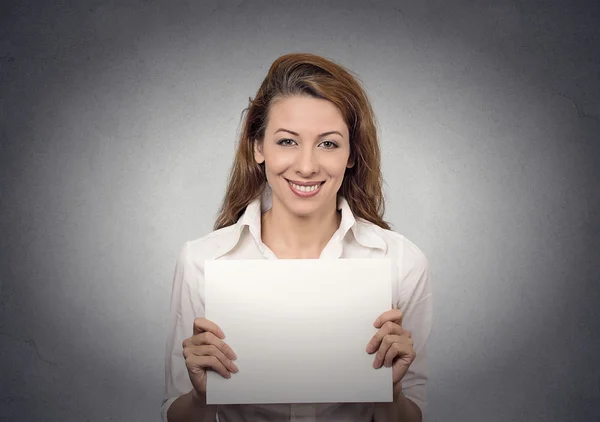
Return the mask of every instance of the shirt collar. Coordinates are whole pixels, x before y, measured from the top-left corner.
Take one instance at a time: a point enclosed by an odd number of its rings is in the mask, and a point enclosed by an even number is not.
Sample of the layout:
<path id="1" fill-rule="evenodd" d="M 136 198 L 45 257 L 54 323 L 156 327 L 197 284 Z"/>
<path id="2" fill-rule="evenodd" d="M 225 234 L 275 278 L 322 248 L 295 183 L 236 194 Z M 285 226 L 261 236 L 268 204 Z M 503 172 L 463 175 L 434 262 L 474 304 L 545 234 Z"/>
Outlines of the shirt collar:
<path id="1" fill-rule="evenodd" d="M 233 226 L 230 241 L 224 243 L 217 255 L 221 256 L 234 248 L 240 241 L 243 231 L 247 227 L 257 245 L 262 249 L 261 230 L 261 214 L 271 208 L 272 204 L 272 195 L 270 187 L 267 185 L 261 196 L 252 201 L 246 208 L 245 212 Z M 341 220 L 339 228 L 334 235 L 340 244 L 347 235 L 350 230 L 358 243 L 365 247 L 382 250 L 385 253 L 387 249 L 387 244 L 383 238 L 377 233 L 376 227 L 371 223 L 359 218 L 355 218 L 346 199 L 339 196 L 337 207 L 341 212 Z"/>
<path id="2" fill-rule="evenodd" d="M 365 247 L 382 250 L 385 254 L 387 250 L 387 244 L 378 232 L 379 227 L 361 218 L 355 218 L 346 199 L 344 197 L 340 197 L 338 201 L 338 210 L 341 210 L 342 218 L 340 225 L 340 239 L 344 239 L 350 229 L 351 230 L 357 242 Z"/>

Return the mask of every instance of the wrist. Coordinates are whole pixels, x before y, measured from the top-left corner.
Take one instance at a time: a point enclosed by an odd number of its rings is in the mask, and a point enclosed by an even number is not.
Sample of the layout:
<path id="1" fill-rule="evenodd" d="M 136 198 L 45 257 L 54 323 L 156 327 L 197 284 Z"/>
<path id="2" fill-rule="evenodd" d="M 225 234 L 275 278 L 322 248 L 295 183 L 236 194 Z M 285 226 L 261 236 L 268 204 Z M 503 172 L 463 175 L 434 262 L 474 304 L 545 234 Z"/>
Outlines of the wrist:
<path id="1" fill-rule="evenodd" d="M 397 399 L 401 399 L 405 398 L 403 392 L 402 388 L 402 384 L 403 383 L 399 382 L 393 385 L 393 395 L 394 401 L 397 401 Z"/>
<path id="2" fill-rule="evenodd" d="M 393 405 L 395 407 L 398 409 L 402 409 L 403 413 L 409 411 L 412 407 L 411 402 L 404 394 L 402 390 L 401 385 L 398 385 L 398 387 L 394 386 Z"/>
<path id="3" fill-rule="evenodd" d="M 394 386 L 394 400 L 392 406 L 396 408 L 401 414 L 406 415 L 412 415 L 406 420 L 422 421 L 422 416 L 421 409 L 411 400 L 406 397 L 403 392 L 400 383 L 398 383 L 398 387 Z"/>

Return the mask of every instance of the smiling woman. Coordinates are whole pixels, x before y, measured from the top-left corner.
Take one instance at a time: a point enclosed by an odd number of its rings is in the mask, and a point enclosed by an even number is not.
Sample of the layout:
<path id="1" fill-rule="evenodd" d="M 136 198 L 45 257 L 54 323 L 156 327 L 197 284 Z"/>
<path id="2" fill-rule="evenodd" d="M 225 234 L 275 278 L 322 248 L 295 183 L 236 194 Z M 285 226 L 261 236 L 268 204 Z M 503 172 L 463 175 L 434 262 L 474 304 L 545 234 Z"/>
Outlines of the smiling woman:
<path id="1" fill-rule="evenodd" d="M 302 217 L 317 218 L 322 221 L 331 214 L 330 210 L 335 208 L 338 192 L 342 183 L 346 169 L 354 165 L 350 159 L 350 145 L 347 128 L 339 110 L 329 101 L 296 95 L 278 101 L 271 106 L 270 115 L 263 140 L 254 142 L 256 163 L 265 164 L 265 175 L 273 195 L 273 202 L 291 214 L 286 218 Z M 296 130 L 282 129 L 277 127 L 288 127 Z M 333 127 L 337 130 L 322 131 Z"/>
<path id="2" fill-rule="evenodd" d="M 270 142 L 284 141 L 286 146 L 296 146 L 306 158 L 317 158 L 307 154 L 309 143 L 319 142 L 321 149 L 341 149 L 339 155 L 348 154 L 348 169 L 343 175 L 339 192 L 348 202 L 355 215 L 386 229 L 390 226 L 383 220 L 384 204 L 381 186 L 380 155 L 374 116 L 370 103 L 363 89 L 350 72 L 332 61 L 311 54 L 290 54 L 278 58 L 273 64 L 254 98 L 247 109 L 239 144 L 223 205 L 215 226 L 218 229 L 235 223 L 244 211 L 247 205 L 263 191 L 268 176 L 264 166 L 256 166 L 254 159 L 260 164 L 263 157 L 256 157 L 256 151 L 263 143 L 267 149 Z M 280 135 L 292 135 L 291 139 L 285 139 Z"/>
<path id="3" fill-rule="evenodd" d="M 403 236 L 390 230 L 383 218 L 384 207 L 379 148 L 373 112 L 366 94 L 351 73 L 332 61 L 312 54 L 289 54 L 275 60 L 246 112 L 238 147 L 223 203 L 212 234 L 184 243 L 175 271 L 171 303 L 171 328 L 167 342 L 165 396 L 162 407 L 163 421 L 217 420 L 240 421 L 286 421 L 299 418 L 305 421 L 421 421 L 426 407 L 426 345 L 431 329 L 431 294 L 428 262 L 421 250 Z M 235 352 L 227 344 L 217 322 L 205 319 L 204 273 L 205 261 L 219 259 L 285 259 L 387 258 L 393 262 L 393 309 L 372 317 L 378 333 L 365 341 L 364 353 L 373 354 L 373 368 L 392 367 L 393 403 L 348 403 L 282 404 L 211 406 L 206 403 L 206 371 L 214 371 L 228 379 L 238 371 Z"/>

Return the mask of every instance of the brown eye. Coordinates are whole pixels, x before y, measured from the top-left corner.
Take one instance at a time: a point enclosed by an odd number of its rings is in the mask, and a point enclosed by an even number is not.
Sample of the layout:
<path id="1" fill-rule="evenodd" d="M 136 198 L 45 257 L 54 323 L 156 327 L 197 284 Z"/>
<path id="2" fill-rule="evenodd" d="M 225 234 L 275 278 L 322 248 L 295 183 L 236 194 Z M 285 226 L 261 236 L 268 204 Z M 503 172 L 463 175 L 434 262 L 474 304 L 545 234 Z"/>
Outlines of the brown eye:
<path id="1" fill-rule="evenodd" d="M 320 144 L 326 149 L 333 149 L 338 147 L 339 146 L 335 143 L 331 141 L 325 141 Z"/>

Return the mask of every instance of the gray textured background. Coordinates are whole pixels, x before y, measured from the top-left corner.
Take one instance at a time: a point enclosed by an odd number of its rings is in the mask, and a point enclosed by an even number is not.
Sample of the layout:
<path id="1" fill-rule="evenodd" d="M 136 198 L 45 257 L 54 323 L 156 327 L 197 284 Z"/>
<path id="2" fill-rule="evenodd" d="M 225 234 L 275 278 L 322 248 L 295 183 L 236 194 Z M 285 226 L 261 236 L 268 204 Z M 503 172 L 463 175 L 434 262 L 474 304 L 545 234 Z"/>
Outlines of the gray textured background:
<path id="1" fill-rule="evenodd" d="M 389 220 L 430 258 L 435 302 L 434 330 L 430 345 L 430 412 L 432 421 L 593 421 L 600 415 L 600 363 L 597 356 L 600 331 L 600 187 L 600 2 L 521 1 L 271 2 L 83 1 L 66 2 L 3 1 L 0 46 L 1 93 L 0 348 L 0 419 L 24 421 L 157 421 L 163 385 L 163 363 L 171 280 L 181 243 L 210 232 L 224 189 L 242 111 L 276 57 L 292 51 L 308 51 L 334 58 L 360 75 L 372 99 L 380 123 Z"/>

